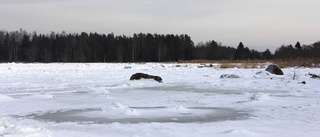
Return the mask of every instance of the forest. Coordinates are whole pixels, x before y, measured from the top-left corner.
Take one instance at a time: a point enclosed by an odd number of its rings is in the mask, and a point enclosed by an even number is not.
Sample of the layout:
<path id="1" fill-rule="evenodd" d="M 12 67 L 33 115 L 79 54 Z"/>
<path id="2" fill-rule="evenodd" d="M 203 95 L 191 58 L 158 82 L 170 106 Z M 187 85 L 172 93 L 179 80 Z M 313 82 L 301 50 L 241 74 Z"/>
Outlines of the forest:
<path id="1" fill-rule="evenodd" d="M 302 45 L 298 42 L 294 45 L 282 45 L 272 54 L 268 48 L 264 51 L 259 51 L 245 47 L 241 41 L 237 48 L 222 45 L 222 43 L 213 40 L 196 44 L 192 41 L 191 37 L 186 34 L 176 35 L 178 34 L 162 34 L 140 33 L 129 36 L 122 35 L 116 36 L 112 33 L 107 34 L 89 33 L 84 32 L 80 33 L 68 33 L 64 32 L 58 33 L 52 32 L 49 34 L 38 34 L 35 32 L 30 33 L 21 29 L 18 31 L 10 31 L 0 30 L 0 62 L 41 62 L 45 63 L 56 62 L 169 62 L 181 60 L 193 60 L 197 59 L 214 60 L 260 60 L 283 59 L 308 58 L 320 58 L 320 41 L 307 45 Z"/>

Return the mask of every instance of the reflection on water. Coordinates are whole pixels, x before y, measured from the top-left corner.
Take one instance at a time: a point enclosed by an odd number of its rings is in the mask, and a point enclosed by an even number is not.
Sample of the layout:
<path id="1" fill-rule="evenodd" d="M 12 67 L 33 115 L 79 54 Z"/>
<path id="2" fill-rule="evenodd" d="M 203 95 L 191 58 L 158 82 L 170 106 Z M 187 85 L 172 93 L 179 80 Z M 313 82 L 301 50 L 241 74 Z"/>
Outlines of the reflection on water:
<path id="1" fill-rule="evenodd" d="M 213 122 L 231 120 L 238 120 L 247 119 L 251 114 L 247 111 L 239 110 L 228 108 L 199 107 L 178 108 L 156 107 L 128 107 L 132 110 L 139 112 L 139 113 L 130 114 L 126 113 L 119 113 L 119 111 L 108 110 L 98 109 L 79 109 L 63 111 L 51 112 L 43 114 L 34 114 L 26 116 L 27 118 L 31 118 L 42 121 L 65 122 L 81 122 L 97 123 L 101 124 L 117 122 L 122 123 L 143 123 L 158 122 L 163 123 L 167 122 L 180 123 L 189 123 L 200 122 L 198 123 Z"/>

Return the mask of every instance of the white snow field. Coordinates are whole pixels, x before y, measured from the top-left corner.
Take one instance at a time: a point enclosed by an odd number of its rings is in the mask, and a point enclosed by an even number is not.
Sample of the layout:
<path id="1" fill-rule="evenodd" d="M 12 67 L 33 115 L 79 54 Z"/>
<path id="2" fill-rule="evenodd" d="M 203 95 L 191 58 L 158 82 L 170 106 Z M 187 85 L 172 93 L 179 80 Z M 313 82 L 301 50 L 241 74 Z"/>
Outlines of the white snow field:
<path id="1" fill-rule="evenodd" d="M 126 63 L 62 63 L 42 64 L 2 63 L 0 67 L 0 137 L 233 137 L 237 136 L 242 137 L 320 137 L 320 79 L 312 79 L 307 73 L 320 74 L 320 68 L 283 68 L 285 76 L 277 76 L 264 71 L 267 63 L 259 68 L 251 69 L 236 68 L 220 69 L 216 63 L 213 67 L 198 68 L 198 64 L 183 64 L 167 63 L 148 63 L 144 64 Z M 162 77 L 164 83 L 159 83 L 153 80 L 129 80 L 131 75 L 138 72 L 145 73 Z M 241 78 L 219 78 L 224 74 L 232 74 L 237 75 Z M 296 78 L 292 79 L 295 72 Z M 307 84 L 301 84 L 303 80 Z"/>

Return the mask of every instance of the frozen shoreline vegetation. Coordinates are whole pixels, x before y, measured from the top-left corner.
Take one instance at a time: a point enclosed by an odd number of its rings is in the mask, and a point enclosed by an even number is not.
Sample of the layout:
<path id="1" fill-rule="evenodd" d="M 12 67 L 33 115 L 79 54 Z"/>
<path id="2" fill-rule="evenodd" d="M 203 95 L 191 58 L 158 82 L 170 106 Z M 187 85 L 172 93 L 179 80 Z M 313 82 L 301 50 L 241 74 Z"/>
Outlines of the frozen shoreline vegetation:
<path id="1" fill-rule="evenodd" d="M 294 136 L 298 137 L 302 136 L 315 137 L 319 135 L 320 121 L 320 79 L 312 79 L 308 74 L 320 74 L 320 68 L 282 68 L 284 75 L 274 75 L 264 71 L 265 67 L 247 69 L 237 68 L 220 69 L 215 63 L 210 67 L 202 67 L 198 64 L 154 63 L 139 64 L 131 63 L 59 63 L 43 64 L 1 63 L 0 68 L 0 136 L 11 137 L 31 136 L 36 137 L 73 137 L 84 136 L 101 137 L 110 136 L 129 137 L 200 136 L 204 137 L 215 136 L 225 137 L 240 136 L 266 137 L 273 136 L 281 137 Z M 143 73 L 161 76 L 163 83 L 152 80 L 143 79 L 130 81 L 130 76 L 136 73 Z M 233 78 L 219 78 L 224 74 L 240 76 Z"/>

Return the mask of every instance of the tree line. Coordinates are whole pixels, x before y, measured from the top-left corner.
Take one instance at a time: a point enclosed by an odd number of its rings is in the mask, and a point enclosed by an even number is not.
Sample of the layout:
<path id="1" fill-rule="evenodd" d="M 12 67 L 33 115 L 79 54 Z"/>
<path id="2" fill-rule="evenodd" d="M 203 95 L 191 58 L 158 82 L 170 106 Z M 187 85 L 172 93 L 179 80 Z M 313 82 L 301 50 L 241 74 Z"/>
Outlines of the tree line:
<path id="1" fill-rule="evenodd" d="M 274 57 L 276 58 L 287 59 L 304 58 L 315 58 L 320 59 L 320 41 L 318 41 L 313 44 L 307 45 L 301 45 L 298 41 L 294 46 L 290 44 L 291 45 L 283 45 L 275 51 Z"/>
<path id="2" fill-rule="evenodd" d="M 209 60 L 220 60 L 224 59 L 229 60 L 246 60 L 282 58 L 307 57 L 319 57 L 319 55 L 314 53 L 320 53 L 319 48 L 320 42 L 310 45 L 282 46 L 276 50 L 275 54 L 272 54 L 268 48 L 262 52 L 257 51 L 244 46 L 241 41 L 237 49 L 229 46 L 222 46 L 222 43 L 214 41 L 202 42 L 195 45 L 191 39 L 191 37 L 186 34 L 177 35 L 171 34 L 157 34 L 143 33 L 133 34 L 133 36 L 126 36 L 124 35 L 116 36 L 112 33 L 107 34 L 89 33 L 84 32 L 80 33 L 67 34 L 66 32 L 57 33 L 53 32 L 49 34 L 38 34 L 35 32 L 29 33 L 21 29 L 18 31 L 11 31 L 11 32 L 0 30 L 0 62 L 42 62 L 46 63 L 53 62 L 166 62 L 182 60 L 204 59 Z"/>

